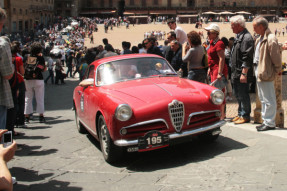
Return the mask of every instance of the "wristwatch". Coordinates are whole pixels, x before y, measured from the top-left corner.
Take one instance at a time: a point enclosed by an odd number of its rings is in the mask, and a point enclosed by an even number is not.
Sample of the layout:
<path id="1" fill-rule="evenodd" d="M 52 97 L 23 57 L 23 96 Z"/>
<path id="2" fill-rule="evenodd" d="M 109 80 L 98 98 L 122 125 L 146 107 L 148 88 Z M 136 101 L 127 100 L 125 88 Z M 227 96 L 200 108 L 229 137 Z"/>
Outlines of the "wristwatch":
<path id="1" fill-rule="evenodd" d="M 247 76 L 247 73 L 240 73 L 244 76 Z"/>

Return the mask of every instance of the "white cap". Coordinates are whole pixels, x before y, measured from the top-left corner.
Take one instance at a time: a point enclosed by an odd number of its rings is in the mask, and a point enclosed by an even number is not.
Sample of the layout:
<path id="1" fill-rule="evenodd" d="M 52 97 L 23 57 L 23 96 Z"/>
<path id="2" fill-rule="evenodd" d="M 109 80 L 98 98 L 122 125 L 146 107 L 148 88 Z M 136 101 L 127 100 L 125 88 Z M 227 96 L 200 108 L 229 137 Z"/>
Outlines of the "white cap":
<path id="1" fill-rule="evenodd" d="M 211 30 L 217 31 L 219 34 L 220 30 L 220 29 L 218 25 L 213 23 L 211 24 L 207 27 L 204 29 L 208 31 Z"/>

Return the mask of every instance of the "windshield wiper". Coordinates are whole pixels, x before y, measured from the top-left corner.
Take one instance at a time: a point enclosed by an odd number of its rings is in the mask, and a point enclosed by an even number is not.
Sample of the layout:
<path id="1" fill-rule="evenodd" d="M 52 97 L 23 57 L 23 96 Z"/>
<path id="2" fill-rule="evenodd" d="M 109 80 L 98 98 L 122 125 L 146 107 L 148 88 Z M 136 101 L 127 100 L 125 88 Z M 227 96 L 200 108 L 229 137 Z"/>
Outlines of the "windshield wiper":
<path id="1" fill-rule="evenodd" d="M 158 75 L 160 76 L 174 76 L 178 74 L 175 73 L 165 73 L 163 74 Z"/>

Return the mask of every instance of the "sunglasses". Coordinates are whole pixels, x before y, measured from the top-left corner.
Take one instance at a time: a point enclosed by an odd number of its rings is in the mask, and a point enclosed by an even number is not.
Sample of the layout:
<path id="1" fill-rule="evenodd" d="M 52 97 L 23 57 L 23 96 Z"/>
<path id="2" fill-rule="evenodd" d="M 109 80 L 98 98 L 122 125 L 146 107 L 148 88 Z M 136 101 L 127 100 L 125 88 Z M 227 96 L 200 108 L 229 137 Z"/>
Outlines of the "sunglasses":
<path id="1" fill-rule="evenodd" d="M 144 43 L 145 45 L 149 43 L 150 42 L 146 42 Z"/>

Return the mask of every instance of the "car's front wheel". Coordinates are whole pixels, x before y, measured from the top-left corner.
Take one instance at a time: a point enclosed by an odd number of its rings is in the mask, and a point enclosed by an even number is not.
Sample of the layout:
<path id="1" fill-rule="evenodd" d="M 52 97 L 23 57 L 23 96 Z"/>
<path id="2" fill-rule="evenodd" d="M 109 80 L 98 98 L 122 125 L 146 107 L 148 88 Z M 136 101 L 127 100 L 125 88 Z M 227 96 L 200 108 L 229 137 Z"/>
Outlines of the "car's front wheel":
<path id="1" fill-rule="evenodd" d="M 98 122 L 99 132 L 100 143 L 102 152 L 105 160 L 109 163 L 111 163 L 117 161 L 121 159 L 123 154 L 123 149 L 114 145 L 113 141 L 110 136 L 104 117 L 101 115 L 99 118 Z"/>

